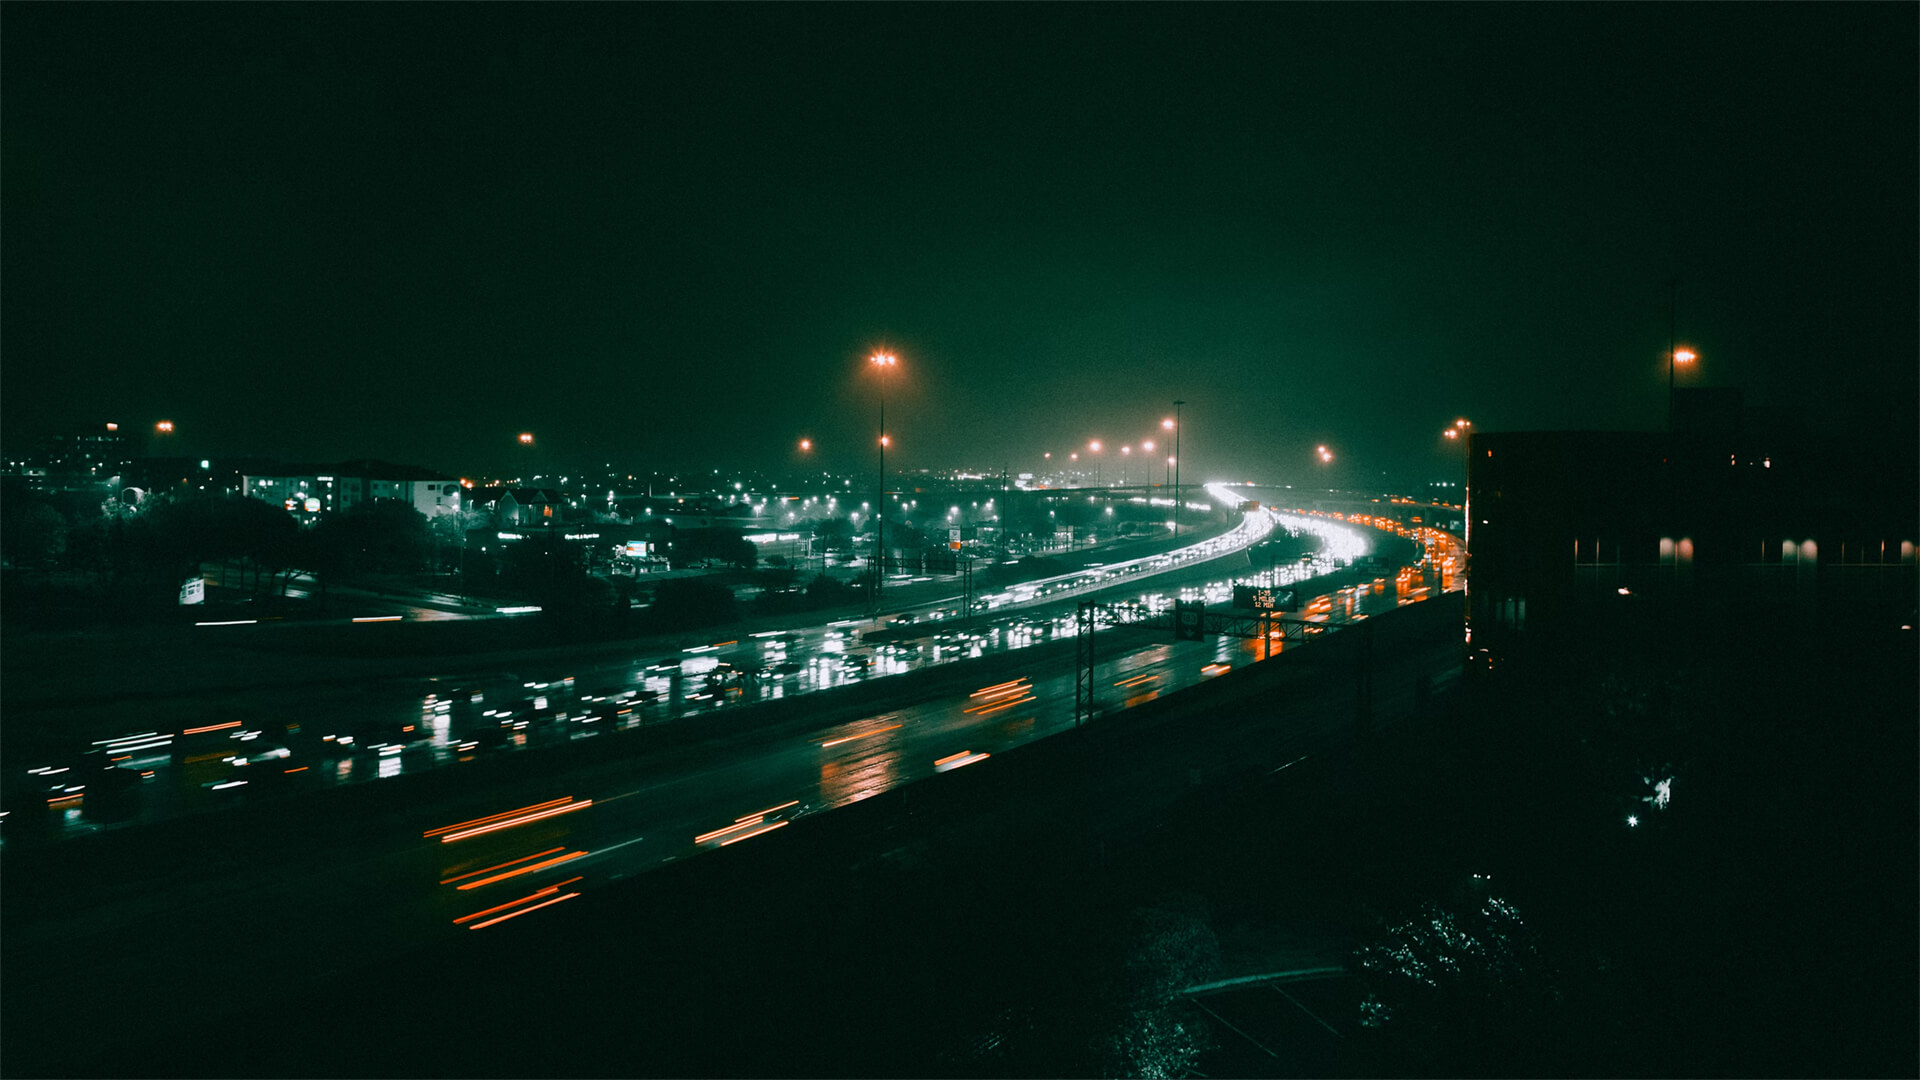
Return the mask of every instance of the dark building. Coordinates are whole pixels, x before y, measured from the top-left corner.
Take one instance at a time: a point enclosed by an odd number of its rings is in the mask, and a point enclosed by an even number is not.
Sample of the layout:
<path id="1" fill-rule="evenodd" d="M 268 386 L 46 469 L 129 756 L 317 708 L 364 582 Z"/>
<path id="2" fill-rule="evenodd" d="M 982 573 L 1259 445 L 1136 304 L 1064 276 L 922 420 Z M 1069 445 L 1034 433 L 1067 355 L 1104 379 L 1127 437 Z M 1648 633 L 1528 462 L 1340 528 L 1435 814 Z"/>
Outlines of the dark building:
<path id="1" fill-rule="evenodd" d="M 1821 444 L 1743 406 L 1737 393 L 1695 393 L 1677 398 L 1673 435 L 1632 432 L 1477 432 L 1470 439 L 1468 479 L 1469 616 L 1476 646 L 1580 628 L 1633 605 L 1639 614 L 1724 621 L 1822 619 L 1912 624 L 1917 587 L 1915 542 L 1920 536 L 1909 462 L 1863 444 Z"/>
<path id="2" fill-rule="evenodd" d="M 128 435 L 116 424 L 109 423 L 87 431 L 46 435 L 35 440 L 29 453 L 20 458 L 7 460 L 7 474 L 22 478 L 30 490 L 77 491 L 99 488 L 103 490 L 118 482 L 133 457 Z"/>

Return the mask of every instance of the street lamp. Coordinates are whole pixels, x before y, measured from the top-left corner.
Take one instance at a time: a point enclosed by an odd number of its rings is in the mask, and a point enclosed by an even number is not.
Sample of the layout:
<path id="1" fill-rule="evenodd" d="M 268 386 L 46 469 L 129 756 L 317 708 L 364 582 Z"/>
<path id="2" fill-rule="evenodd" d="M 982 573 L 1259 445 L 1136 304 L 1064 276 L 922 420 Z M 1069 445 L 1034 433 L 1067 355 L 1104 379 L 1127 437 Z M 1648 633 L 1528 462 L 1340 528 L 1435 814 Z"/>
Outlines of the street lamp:
<path id="1" fill-rule="evenodd" d="M 1120 482 L 1123 487 L 1127 484 L 1128 480 L 1127 464 L 1130 462 L 1130 458 L 1132 447 L 1129 445 L 1123 445 L 1121 452 L 1123 456 L 1123 463 Z"/>
<path id="2" fill-rule="evenodd" d="M 156 423 L 156 431 L 162 433 L 172 433 L 174 430 L 174 423 L 165 419 Z"/>
<path id="3" fill-rule="evenodd" d="M 1180 411 L 1185 402 L 1177 399 L 1174 403 L 1176 410 L 1176 417 L 1171 420 L 1163 421 L 1163 428 L 1174 431 L 1175 443 L 1174 457 L 1169 460 L 1174 470 L 1173 480 L 1174 500 L 1174 537 L 1178 540 L 1181 502 L 1179 475 L 1179 445 L 1182 426 L 1179 421 Z"/>
<path id="4" fill-rule="evenodd" d="M 1095 455 L 1094 461 L 1095 467 L 1095 487 L 1101 486 L 1100 462 L 1097 456 L 1102 451 L 1102 444 L 1098 439 L 1089 441 L 1088 447 L 1090 454 Z"/>
<path id="5" fill-rule="evenodd" d="M 879 490 L 875 515 L 876 532 L 873 601 L 873 607 L 876 612 L 880 604 L 885 556 L 884 537 L 885 499 L 885 477 L 884 462 L 885 450 L 889 442 L 884 419 L 886 372 L 897 365 L 897 357 L 890 353 L 878 352 L 869 357 L 871 365 L 878 371 L 879 391 Z"/>
<path id="6" fill-rule="evenodd" d="M 532 445 L 534 441 L 534 436 L 530 433 L 522 433 L 518 435 L 518 442 L 522 445 Z"/>
<path id="7" fill-rule="evenodd" d="M 1473 428 L 1473 422 L 1468 419 L 1457 419 L 1449 429 L 1445 429 L 1439 433 L 1461 444 L 1461 463 L 1467 463 L 1467 455 L 1465 455 L 1465 442 L 1467 442 L 1467 429 Z M 1464 508 L 1467 503 L 1467 475 L 1464 468 L 1459 479 L 1459 505 Z"/>
<path id="8" fill-rule="evenodd" d="M 1670 436 L 1673 430 L 1673 411 L 1675 376 L 1676 364 L 1690 363 L 1697 359 L 1697 354 L 1689 349 L 1682 348 L 1677 345 L 1677 304 L 1678 276 L 1668 282 L 1670 290 L 1669 384 L 1668 407 L 1668 428 Z"/>
<path id="9" fill-rule="evenodd" d="M 1669 359 L 1669 383 L 1668 422 L 1669 434 L 1673 429 L 1673 409 L 1676 365 L 1693 363 L 1697 358 L 1697 354 L 1692 350 L 1682 347 L 1680 348 L 1670 348 Z"/>

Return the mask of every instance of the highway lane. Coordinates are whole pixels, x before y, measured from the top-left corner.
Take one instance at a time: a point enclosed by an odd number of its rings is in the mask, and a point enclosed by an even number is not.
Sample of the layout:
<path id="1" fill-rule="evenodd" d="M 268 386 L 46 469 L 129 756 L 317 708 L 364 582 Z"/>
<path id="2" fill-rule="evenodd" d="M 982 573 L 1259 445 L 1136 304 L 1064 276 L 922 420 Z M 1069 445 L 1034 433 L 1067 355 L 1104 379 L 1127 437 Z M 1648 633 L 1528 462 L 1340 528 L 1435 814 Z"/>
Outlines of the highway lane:
<path id="1" fill-rule="evenodd" d="M 560 798 L 599 801 L 593 812 L 562 812 L 568 829 L 593 828 L 589 851 L 625 851 L 614 870 L 622 875 L 711 846 L 693 838 L 745 816 L 752 807 L 791 804 L 766 819 L 771 824 L 850 803 L 897 785 L 984 760 L 985 756 L 1067 729 L 1073 724 L 1073 675 L 1070 657 L 1056 656 L 1029 674 L 938 700 L 913 703 L 820 728 L 765 733 L 748 730 L 701 745 L 574 771 L 563 777 L 521 779 L 490 792 L 489 800 L 528 807 Z M 1117 629 L 1100 632 L 1103 659 L 1095 676 L 1115 707 L 1129 707 L 1218 675 L 1261 656 L 1262 643 L 1230 640 L 1126 643 L 1140 631 Z M 1379 612 L 1406 599 L 1383 591 L 1349 592 L 1326 599 L 1357 615 Z M 217 875 L 197 872 L 193 891 L 205 890 Z M 369 843 L 386 834 L 375 830 L 356 838 Z M 545 835 L 552 827 L 535 820 L 533 834 Z M 443 815 L 456 816 L 464 810 L 449 805 Z M 141 889 L 142 903 L 151 899 L 151 890 Z M 521 826 L 489 830 L 509 834 Z"/>

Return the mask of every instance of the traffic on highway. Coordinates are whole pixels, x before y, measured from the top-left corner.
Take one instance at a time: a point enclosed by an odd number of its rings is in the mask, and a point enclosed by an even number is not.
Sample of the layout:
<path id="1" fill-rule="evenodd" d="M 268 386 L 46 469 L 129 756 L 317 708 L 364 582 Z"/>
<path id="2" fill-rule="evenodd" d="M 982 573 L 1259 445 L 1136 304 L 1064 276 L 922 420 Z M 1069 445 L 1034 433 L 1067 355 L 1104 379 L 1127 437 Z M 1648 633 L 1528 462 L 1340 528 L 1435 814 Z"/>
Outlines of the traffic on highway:
<path id="1" fill-rule="evenodd" d="M 495 673 L 437 678 L 424 693 L 409 687 L 351 687 L 293 695 L 247 694 L 211 703 L 198 697 L 140 708 L 149 723 L 78 746 L 63 758 L 32 762 L 10 779 L 4 833 L 74 836 L 196 813 L 232 809 L 316 788 L 366 783 L 648 728 L 664 723 L 713 722 L 760 704 L 1034 647 L 1074 636 L 1074 602 L 1091 596 L 1139 612 L 1162 612 L 1177 599 L 1226 606 L 1237 583 L 1273 587 L 1310 581 L 1364 559 L 1371 545 L 1364 531 L 1335 518 L 1249 508 L 1232 532 L 1168 553 L 1039 580 L 981 598 L 971 619 L 952 605 L 934 604 L 876 619 L 762 632 L 623 663 L 535 673 Z M 1393 579 L 1352 586 L 1307 600 L 1302 618 L 1334 627 L 1425 596 L 1431 586 L 1409 566 Z M 1321 549 L 1298 563 L 1155 588 L 1156 578 L 1247 548 L 1277 529 L 1319 536 Z M 1145 701 L 1267 654 L 1255 645 L 1223 642 L 1191 669 L 1155 670 L 1128 685 L 1127 701 Z M 1413 536 L 1440 587 L 1458 567 L 1448 535 L 1427 530 Z M 1038 717 L 1063 697 L 1045 680 L 1031 685 L 1034 737 L 1048 728 Z M 113 710 L 96 722 L 112 724 L 134 710 Z M 1214 497 L 1239 502 L 1223 484 Z M 1064 696 L 1071 719 L 1071 681 Z"/>

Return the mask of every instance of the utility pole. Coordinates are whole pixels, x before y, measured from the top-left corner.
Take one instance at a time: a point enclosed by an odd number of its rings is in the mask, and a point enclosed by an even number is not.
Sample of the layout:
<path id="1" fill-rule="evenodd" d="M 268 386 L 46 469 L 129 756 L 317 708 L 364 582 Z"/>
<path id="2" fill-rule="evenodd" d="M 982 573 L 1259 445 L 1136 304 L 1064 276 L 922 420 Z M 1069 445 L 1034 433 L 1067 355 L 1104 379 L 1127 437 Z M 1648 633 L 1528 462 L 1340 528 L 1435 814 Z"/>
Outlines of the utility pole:
<path id="1" fill-rule="evenodd" d="M 1179 534 L 1179 523 L 1182 498 L 1181 499 L 1179 472 L 1181 461 L 1180 441 L 1182 432 L 1181 409 L 1185 402 L 1181 400 L 1176 400 L 1175 437 L 1176 443 L 1174 457 L 1174 536 L 1177 541 Z"/>
<path id="2" fill-rule="evenodd" d="M 1679 278 L 1676 276 L 1669 281 L 1670 297 L 1669 389 L 1668 400 L 1668 434 L 1672 435 L 1675 377 L 1675 365 L 1677 349 L 1677 290 Z"/>

